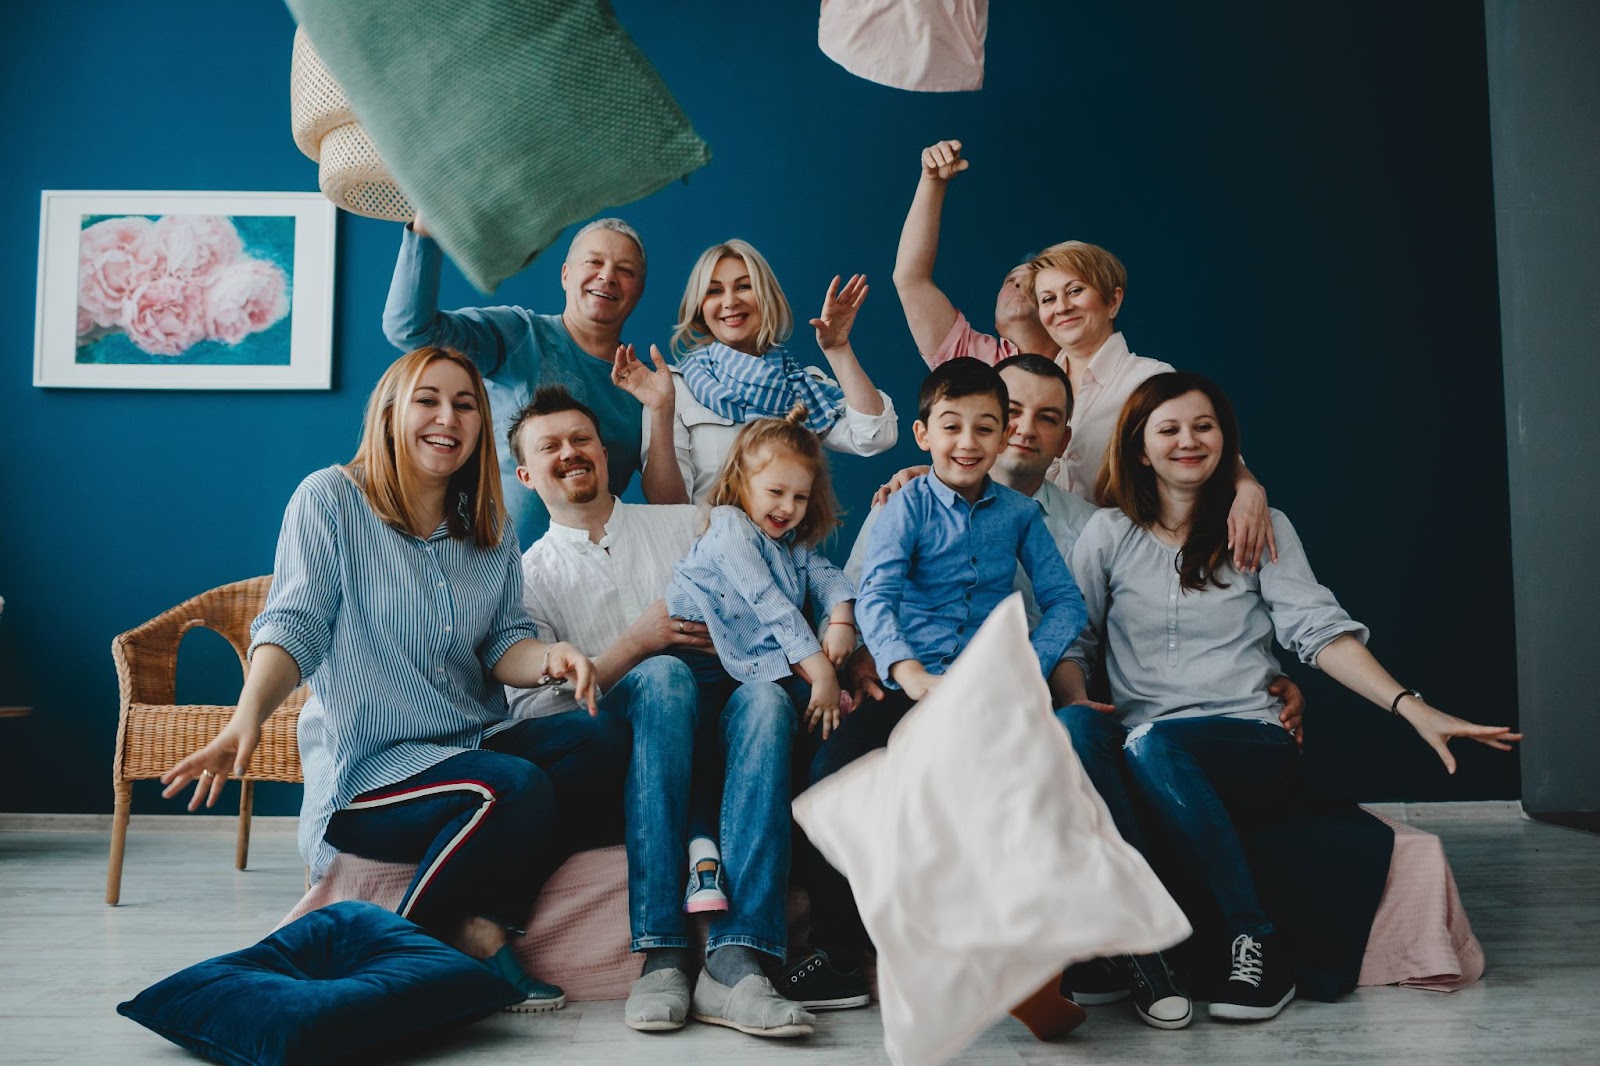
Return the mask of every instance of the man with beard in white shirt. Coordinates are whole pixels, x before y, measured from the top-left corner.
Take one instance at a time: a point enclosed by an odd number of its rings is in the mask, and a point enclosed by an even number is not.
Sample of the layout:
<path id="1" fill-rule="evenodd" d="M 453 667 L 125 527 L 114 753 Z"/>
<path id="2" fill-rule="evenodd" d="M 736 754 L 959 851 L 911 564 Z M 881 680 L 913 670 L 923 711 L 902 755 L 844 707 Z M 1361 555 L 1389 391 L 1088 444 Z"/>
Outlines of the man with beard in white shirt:
<path id="1" fill-rule="evenodd" d="M 633 728 L 633 750 L 626 787 L 631 949 L 645 953 L 644 967 L 624 1010 L 628 1026 L 645 1031 L 680 1029 L 690 1016 L 761 1037 L 810 1035 L 814 1016 L 776 992 L 760 964 L 763 955 L 784 959 L 790 855 L 790 755 L 798 721 L 788 695 L 775 683 L 700 682 L 692 663 L 712 648 L 704 624 L 669 617 L 661 596 L 705 521 L 695 505 L 628 505 L 611 494 L 606 453 L 594 413 L 558 386 L 539 389 L 508 431 L 519 482 L 538 494 L 551 516 L 549 530 L 523 554 L 524 602 L 541 635 L 558 634 L 593 658 L 601 712 L 625 715 Z M 703 763 L 724 764 L 720 825 L 721 852 L 733 891 L 725 909 L 712 919 L 704 969 L 691 988 L 688 919 L 682 887 L 687 855 L 691 782 L 698 750 Z M 562 688 L 510 691 L 513 714 L 535 716 L 569 709 L 573 697 Z"/>

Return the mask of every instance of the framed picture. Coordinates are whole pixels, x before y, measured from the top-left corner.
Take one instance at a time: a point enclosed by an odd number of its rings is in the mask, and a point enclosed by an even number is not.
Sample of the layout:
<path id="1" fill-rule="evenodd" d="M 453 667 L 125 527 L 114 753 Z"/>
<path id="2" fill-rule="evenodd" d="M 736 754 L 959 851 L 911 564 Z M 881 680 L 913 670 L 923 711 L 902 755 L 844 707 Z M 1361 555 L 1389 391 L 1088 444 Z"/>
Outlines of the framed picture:
<path id="1" fill-rule="evenodd" d="M 42 195 L 35 343 L 34 385 L 45 387 L 190 389 L 330 389 L 336 207 L 319 193 L 44 191 Z"/>

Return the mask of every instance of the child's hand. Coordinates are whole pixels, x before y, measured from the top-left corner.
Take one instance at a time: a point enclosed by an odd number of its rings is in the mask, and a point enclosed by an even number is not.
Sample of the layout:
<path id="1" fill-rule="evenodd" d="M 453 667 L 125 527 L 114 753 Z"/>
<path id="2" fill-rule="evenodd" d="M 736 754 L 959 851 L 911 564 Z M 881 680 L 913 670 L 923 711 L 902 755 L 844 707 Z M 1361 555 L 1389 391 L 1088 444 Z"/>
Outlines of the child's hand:
<path id="1" fill-rule="evenodd" d="M 835 669 L 841 667 L 855 649 L 855 630 L 852 625 L 841 623 L 830 623 L 827 627 L 822 643 L 823 650 L 829 661 Z"/>
<path id="2" fill-rule="evenodd" d="M 812 685 L 811 697 L 807 709 L 807 732 L 814 730 L 820 725 L 822 737 L 825 741 L 832 731 L 838 728 L 841 718 L 840 701 L 841 691 L 834 674 L 825 671 Z"/>
<path id="3" fill-rule="evenodd" d="M 919 663 L 913 660 L 903 660 L 891 666 L 891 674 L 893 678 L 913 701 L 920 701 L 932 693 L 941 678 L 931 674 Z"/>

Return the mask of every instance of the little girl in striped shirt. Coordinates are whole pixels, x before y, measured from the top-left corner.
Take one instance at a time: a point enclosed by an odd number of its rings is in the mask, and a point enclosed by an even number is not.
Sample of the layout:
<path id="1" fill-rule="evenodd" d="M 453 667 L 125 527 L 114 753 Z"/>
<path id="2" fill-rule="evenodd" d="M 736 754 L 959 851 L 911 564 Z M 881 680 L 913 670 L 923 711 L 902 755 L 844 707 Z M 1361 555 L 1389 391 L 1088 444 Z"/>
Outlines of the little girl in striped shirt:
<path id="1" fill-rule="evenodd" d="M 839 523 L 827 467 L 818 436 L 805 426 L 806 408 L 798 403 L 786 418 L 764 418 L 743 425 L 707 500 L 712 507 L 708 529 L 679 564 L 664 597 L 669 615 L 706 624 L 724 671 L 739 684 L 775 682 L 784 686 L 811 730 L 820 725 L 824 738 L 840 724 L 842 695 L 836 672 L 855 648 L 854 589 L 841 570 L 816 548 Z M 711 841 L 701 836 L 690 843 L 692 871 L 686 908 L 694 910 L 727 906 L 713 889 L 720 860 Z M 821 639 L 802 609 L 807 599 L 827 622 Z M 695 901 L 700 873 L 711 880 L 702 899 L 714 901 L 702 909 Z M 787 757 L 780 764 L 787 774 Z"/>

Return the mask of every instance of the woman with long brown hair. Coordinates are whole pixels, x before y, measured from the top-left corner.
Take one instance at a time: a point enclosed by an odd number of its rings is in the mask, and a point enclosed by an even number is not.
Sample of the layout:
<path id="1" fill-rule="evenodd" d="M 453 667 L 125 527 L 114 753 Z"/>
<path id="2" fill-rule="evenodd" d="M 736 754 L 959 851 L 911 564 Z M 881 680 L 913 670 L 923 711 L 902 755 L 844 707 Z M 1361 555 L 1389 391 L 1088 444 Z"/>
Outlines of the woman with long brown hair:
<path id="1" fill-rule="evenodd" d="M 1197 375 L 1165 372 L 1134 389 L 1120 414 L 1099 483 L 1108 507 L 1088 521 L 1069 560 L 1088 607 L 1089 625 L 1059 673 L 1061 718 L 1081 759 L 1125 838 L 1143 851 L 1145 835 L 1134 813 L 1135 802 L 1157 820 L 1187 868 L 1210 890 L 1230 941 L 1227 985 L 1209 1006 L 1212 1018 L 1257 1021 L 1275 1016 L 1295 994 L 1292 962 L 1257 894 L 1234 821 L 1269 814 L 1295 792 L 1301 781 L 1298 745 L 1279 721 L 1280 704 L 1267 690 L 1278 671 L 1272 638 L 1359 695 L 1407 721 L 1454 773 L 1449 740 L 1463 737 L 1503 751 L 1521 737 L 1505 727 L 1476 725 L 1440 711 L 1394 679 L 1364 646 L 1369 632 L 1342 609 L 1330 590 L 1316 582 L 1294 528 L 1280 511 L 1270 511 L 1278 555 L 1256 571 L 1236 568 L 1227 544 L 1239 435 L 1232 407 L 1217 385 Z M 1089 704 L 1084 677 L 1102 641 L 1114 707 Z M 1171 1011 L 1172 1028 L 1188 1023 L 1187 996 L 1173 979 L 1166 991 L 1186 1009 Z"/>
<path id="2" fill-rule="evenodd" d="M 472 362 L 454 350 L 429 347 L 410 352 L 388 368 L 370 397 L 361 444 L 353 461 L 314 472 L 301 483 L 286 509 L 268 601 L 252 627 L 249 671 L 233 718 L 212 741 L 163 775 L 167 798 L 196 782 L 189 809 L 215 804 L 229 775 L 246 770 L 265 721 L 303 680 L 312 688 L 297 727 L 305 785 L 298 843 L 316 878 L 339 850 L 383 861 L 419 864 L 397 911 L 500 972 L 527 993 L 517 1011 L 553 1010 L 565 1004 L 562 990 L 523 974 L 508 943 L 507 930 L 524 926 L 541 882 L 579 837 L 572 813 L 605 809 L 619 796 L 628 749 L 627 729 L 613 716 L 595 718 L 592 663 L 568 643 L 540 643 L 522 605 L 520 558 L 502 503 L 493 434 L 482 378 Z M 507 716 L 503 685 L 530 686 L 568 682 L 589 710 L 520 722 Z"/>

